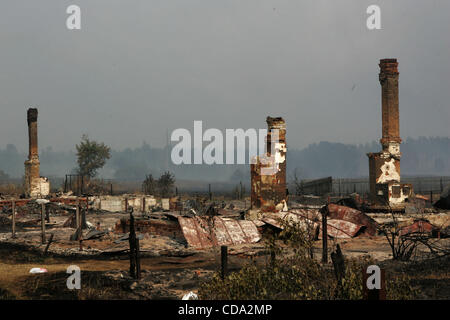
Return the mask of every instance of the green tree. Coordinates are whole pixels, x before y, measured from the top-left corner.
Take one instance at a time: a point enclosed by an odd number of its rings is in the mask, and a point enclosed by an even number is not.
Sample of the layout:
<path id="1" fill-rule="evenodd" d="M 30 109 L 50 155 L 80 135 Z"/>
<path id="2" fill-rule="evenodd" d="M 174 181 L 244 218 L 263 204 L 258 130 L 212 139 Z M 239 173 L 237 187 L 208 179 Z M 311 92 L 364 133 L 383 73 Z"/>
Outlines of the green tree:
<path id="1" fill-rule="evenodd" d="M 143 192 L 146 194 L 153 195 L 155 195 L 156 187 L 156 183 L 157 181 L 153 178 L 152 174 L 148 174 L 150 175 L 146 175 L 146 179 L 144 181 L 142 185 Z"/>
<path id="2" fill-rule="evenodd" d="M 76 147 L 77 152 L 78 172 L 81 175 L 87 176 L 91 178 L 96 176 L 98 170 L 104 166 L 107 159 L 110 159 L 111 155 L 110 148 L 103 143 L 98 143 L 100 142 L 90 140 L 87 135 L 83 135 L 80 144 L 77 144 Z"/>
<path id="3" fill-rule="evenodd" d="M 158 179 L 158 184 L 160 195 L 163 198 L 169 197 L 171 195 L 173 187 L 175 182 L 175 178 L 171 173 L 167 171 Z"/>

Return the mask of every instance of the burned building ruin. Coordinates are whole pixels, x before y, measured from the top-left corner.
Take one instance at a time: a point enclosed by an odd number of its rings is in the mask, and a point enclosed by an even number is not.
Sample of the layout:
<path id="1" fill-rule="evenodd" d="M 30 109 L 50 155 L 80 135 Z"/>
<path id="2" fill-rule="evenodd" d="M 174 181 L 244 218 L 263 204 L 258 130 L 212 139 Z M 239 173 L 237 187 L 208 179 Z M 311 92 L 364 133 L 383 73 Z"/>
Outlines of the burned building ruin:
<path id="1" fill-rule="evenodd" d="M 398 83 L 399 76 L 398 67 L 398 63 L 396 59 L 382 59 L 379 64 L 380 68 L 379 79 L 382 91 L 382 137 L 380 141 L 382 147 L 382 151 L 377 153 L 368 153 L 369 163 L 369 179 L 371 200 L 376 204 L 381 205 L 388 205 L 392 207 L 401 207 L 412 194 L 412 185 L 400 183 L 400 161 L 401 155 L 400 148 L 401 140 L 399 132 L 399 106 Z"/>
<path id="2" fill-rule="evenodd" d="M 29 140 L 29 150 L 28 159 L 25 163 L 25 192 L 28 197 L 36 198 L 41 197 L 47 196 L 50 192 L 50 184 L 47 178 L 40 176 L 40 164 L 38 152 L 38 137 L 37 126 L 38 110 L 34 108 L 29 108 L 27 112 L 27 116 Z"/>
<path id="3" fill-rule="evenodd" d="M 251 168 L 251 202 L 252 208 L 267 212 L 270 211 L 279 211 L 287 209 L 286 173 L 286 127 L 284 119 L 280 117 L 273 118 L 268 116 L 266 120 L 268 127 L 266 142 L 266 153 L 252 159 Z"/>

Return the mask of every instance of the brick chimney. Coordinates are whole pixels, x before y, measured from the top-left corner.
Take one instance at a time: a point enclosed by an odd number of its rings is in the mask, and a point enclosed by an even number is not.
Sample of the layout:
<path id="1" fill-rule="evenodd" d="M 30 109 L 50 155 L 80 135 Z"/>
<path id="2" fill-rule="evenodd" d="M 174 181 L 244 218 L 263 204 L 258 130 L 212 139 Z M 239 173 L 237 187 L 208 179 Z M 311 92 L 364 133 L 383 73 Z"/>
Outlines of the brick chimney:
<path id="1" fill-rule="evenodd" d="M 29 108 L 27 112 L 28 131 L 29 139 L 29 150 L 28 159 L 25 163 L 25 191 L 26 195 L 34 198 L 48 195 L 50 186 L 47 178 L 40 177 L 40 163 L 38 153 L 38 132 L 37 126 L 38 110 L 34 108 Z"/>
<path id="2" fill-rule="evenodd" d="M 398 67 L 398 63 L 396 59 L 382 59 L 379 64 L 380 68 L 379 79 L 381 85 L 382 95 L 382 137 L 380 141 L 384 152 L 388 152 L 394 156 L 400 157 L 400 151 L 399 147 L 401 140 L 399 130 L 399 99 L 398 82 L 399 76 Z"/>
<path id="3" fill-rule="evenodd" d="M 38 158 L 38 145 L 37 124 L 38 110 L 35 108 L 29 108 L 27 112 L 28 131 L 29 135 L 29 154 L 28 158 L 29 160 L 33 159 Z"/>

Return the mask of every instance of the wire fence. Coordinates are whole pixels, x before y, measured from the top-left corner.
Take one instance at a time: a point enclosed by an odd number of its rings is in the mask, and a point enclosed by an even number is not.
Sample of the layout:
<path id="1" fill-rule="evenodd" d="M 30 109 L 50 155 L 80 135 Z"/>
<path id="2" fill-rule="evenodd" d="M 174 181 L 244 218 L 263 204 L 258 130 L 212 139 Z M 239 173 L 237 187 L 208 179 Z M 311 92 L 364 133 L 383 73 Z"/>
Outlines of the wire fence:
<path id="1" fill-rule="evenodd" d="M 401 183 L 407 183 L 412 184 L 414 192 L 418 194 L 427 194 L 431 193 L 438 194 L 442 192 L 446 186 L 450 185 L 450 177 L 405 177 L 401 179 Z M 369 192 L 369 178 L 360 178 L 358 179 L 333 179 L 332 184 L 332 194 L 341 196 L 346 195 L 353 193 L 365 194 Z"/>

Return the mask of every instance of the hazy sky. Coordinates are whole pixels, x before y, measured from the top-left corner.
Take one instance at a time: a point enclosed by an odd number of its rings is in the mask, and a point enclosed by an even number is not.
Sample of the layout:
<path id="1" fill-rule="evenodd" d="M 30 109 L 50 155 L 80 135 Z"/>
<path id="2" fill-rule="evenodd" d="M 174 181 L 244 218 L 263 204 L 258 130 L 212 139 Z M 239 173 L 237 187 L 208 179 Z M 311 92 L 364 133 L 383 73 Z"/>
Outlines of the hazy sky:
<path id="1" fill-rule="evenodd" d="M 177 128 L 193 128 L 193 120 L 203 120 L 207 128 L 265 128 L 266 115 L 285 117 L 287 124 L 287 146 L 300 148 L 322 140 L 349 143 L 364 143 L 381 138 L 380 86 L 378 80 L 379 58 L 397 58 L 399 62 L 401 137 L 450 136 L 450 1 L 398 0 L 394 1 L 276 0 L 72 0 L 0 0 L 0 148 L 11 142 L 22 151 L 27 150 L 26 109 L 30 106 L 39 108 L 39 141 L 41 149 L 50 145 L 57 150 L 72 150 L 84 132 L 116 149 L 140 146 L 144 140 L 154 146 L 164 146 L 167 132 Z M 366 27 L 366 9 L 371 3 L 381 6 L 382 30 L 369 31 Z M 80 5 L 82 12 L 82 29 L 73 31 L 66 28 L 66 8 L 71 4 Z"/>

